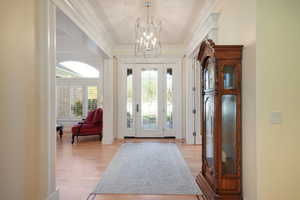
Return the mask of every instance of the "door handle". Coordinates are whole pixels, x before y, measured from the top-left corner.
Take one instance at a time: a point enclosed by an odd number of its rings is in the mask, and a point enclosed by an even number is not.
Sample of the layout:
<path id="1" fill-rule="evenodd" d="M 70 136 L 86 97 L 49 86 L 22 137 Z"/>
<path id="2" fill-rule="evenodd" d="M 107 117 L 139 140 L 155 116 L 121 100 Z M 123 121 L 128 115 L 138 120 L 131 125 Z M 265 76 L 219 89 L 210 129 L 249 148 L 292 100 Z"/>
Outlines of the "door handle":
<path id="1" fill-rule="evenodd" d="M 136 104 L 136 112 L 139 112 L 139 104 Z"/>

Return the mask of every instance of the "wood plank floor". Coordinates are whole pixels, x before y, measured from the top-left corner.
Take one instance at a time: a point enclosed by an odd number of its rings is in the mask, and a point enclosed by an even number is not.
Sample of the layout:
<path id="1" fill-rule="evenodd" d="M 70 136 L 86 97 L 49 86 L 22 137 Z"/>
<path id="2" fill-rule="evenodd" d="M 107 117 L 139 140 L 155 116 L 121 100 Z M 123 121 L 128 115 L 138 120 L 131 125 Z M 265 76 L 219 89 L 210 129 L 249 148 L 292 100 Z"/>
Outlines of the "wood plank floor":
<path id="1" fill-rule="evenodd" d="M 57 139 L 57 151 L 56 168 L 57 184 L 59 188 L 61 200 L 85 200 L 90 192 L 92 191 L 99 180 L 102 174 L 114 156 L 121 144 L 124 143 L 124 140 L 117 140 L 111 145 L 104 145 L 99 142 L 98 137 L 93 136 L 80 138 L 80 143 L 78 144 L 71 145 L 71 135 L 66 132 L 63 136 L 62 140 Z M 125 142 L 176 142 L 193 174 L 195 176 L 199 173 L 201 166 L 201 145 L 190 145 L 182 144 L 180 140 L 168 139 L 126 139 Z M 196 196 L 181 195 L 172 196 L 168 195 L 100 195 L 95 199 L 102 200 L 116 200 L 120 199 L 125 200 L 135 200 L 139 199 L 150 200 L 196 200 Z"/>

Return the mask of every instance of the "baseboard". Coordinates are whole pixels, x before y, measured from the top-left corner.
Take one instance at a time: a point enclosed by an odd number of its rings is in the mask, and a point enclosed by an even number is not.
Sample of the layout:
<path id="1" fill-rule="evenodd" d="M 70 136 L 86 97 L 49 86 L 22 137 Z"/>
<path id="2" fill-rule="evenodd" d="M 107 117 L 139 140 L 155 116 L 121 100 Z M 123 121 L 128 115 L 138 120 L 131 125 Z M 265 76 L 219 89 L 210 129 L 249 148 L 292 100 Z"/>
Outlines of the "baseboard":
<path id="1" fill-rule="evenodd" d="M 107 138 L 103 137 L 102 140 L 102 144 L 112 144 L 114 140 L 114 138 Z"/>
<path id="2" fill-rule="evenodd" d="M 171 136 L 159 137 L 142 137 L 128 136 L 124 136 L 124 139 L 176 139 L 176 137 L 175 136 Z"/>
<path id="3" fill-rule="evenodd" d="M 59 200 L 59 189 L 55 189 L 57 190 L 53 192 L 48 196 L 47 200 Z"/>

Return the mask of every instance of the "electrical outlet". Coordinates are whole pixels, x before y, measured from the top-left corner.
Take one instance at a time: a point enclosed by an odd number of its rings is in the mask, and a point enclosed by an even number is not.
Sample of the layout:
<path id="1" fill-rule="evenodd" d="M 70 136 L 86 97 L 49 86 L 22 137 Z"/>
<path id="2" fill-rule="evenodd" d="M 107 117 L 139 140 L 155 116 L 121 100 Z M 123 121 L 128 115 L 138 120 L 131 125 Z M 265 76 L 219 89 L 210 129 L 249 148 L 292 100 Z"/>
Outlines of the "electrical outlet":
<path id="1" fill-rule="evenodd" d="M 279 111 L 273 111 L 275 112 L 271 112 L 270 119 L 271 124 L 281 124 L 282 122 L 282 113 Z"/>

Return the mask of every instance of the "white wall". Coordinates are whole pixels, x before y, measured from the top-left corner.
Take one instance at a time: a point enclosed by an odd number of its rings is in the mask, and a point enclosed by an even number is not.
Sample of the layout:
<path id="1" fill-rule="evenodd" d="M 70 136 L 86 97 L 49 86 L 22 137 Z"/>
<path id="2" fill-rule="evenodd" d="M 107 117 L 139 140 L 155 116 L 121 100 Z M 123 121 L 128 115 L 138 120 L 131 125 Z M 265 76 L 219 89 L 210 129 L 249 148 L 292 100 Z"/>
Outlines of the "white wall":
<path id="1" fill-rule="evenodd" d="M 188 75 L 188 69 L 187 67 L 189 63 L 187 63 L 187 58 L 184 56 L 182 59 L 182 65 L 181 63 L 182 72 L 181 76 L 182 84 L 182 105 L 181 113 L 182 119 L 182 138 L 184 138 L 186 143 L 187 139 L 187 136 L 189 128 L 187 125 L 187 119 L 189 116 L 187 112 L 188 108 L 187 103 L 186 103 L 188 100 L 186 93 L 187 95 L 188 85 L 188 78 L 187 73 Z"/>
<path id="2" fill-rule="evenodd" d="M 256 2 L 253 0 L 222 0 L 218 5 L 215 11 L 220 13 L 218 24 L 218 44 L 239 45 L 244 45 L 243 53 L 242 78 L 242 130 L 243 136 L 242 140 L 243 172 L 243 194 L 245 200 L 253 200 L 257 199 L 257 189 L 256 150 L 257 146 L 256 141 L 256 69 Z"/>
<path id="3" fill-rule="evenodd" d="M 118 115 L 119 111 L 118 106 L 119 97 L 118 88 L 119 83 L 118 74 L 118 60 L 119 59 L 115 58 L 113 60 L 113 73 L 114 85 L 113 89 L 114 101 L 114 115 L 113 124 L 114 128 L 113 135 L 114 133 L 114 138 L 117 138 L 118 136 Z"/>
<path id="4" fill-rule="evenodd" d="M 256 114 L 257 126 L 258 186 L 258 200 L 273 200 L 275 199 L 296 200 L 300 199 L 300 165 L 299 146 L 300 136 L 299 132 L 300 114 L 300 108 L 299 104 L 300 100 L 299 76 L 300 72 L 299 58 L 300 34 L 300 11 L 300 0 L 265 0 L 257 2 L 257 68 L 256 72 L 257 80 L 257 90 L 256 94 L 257 108 Z M 278 111 L 282 112 L 282 124 L 270 124 L 270 114 L 274 111 Z"/>
<path id="5" fill-rule="evenodd" d="M 199 49 L 197 48 L 194 54 L 187 58 L 184 66 L 185 88 L 184 94 L 185 98 L 184 106 L 185 108 L 184 113 L 185 111 L 185 119 L 184 119 L 186 142 L 188 144 L 202 144 L 201 129 L 201 118 L 200 102 L 201 98 L 200 93 L 201 89 L 200 76 L 200 72 L 201 70 L 199 65 L 197 64 L 196 59 Z M 194 138 L 193 134 L 194 130 L 196 133 L 196 138 Z M 193 109 L 196 109 L 196 114 L 193 113 Z M 193 87 L 195 87 L 195 91 L 193 91 Z"/>
<path id="6" fill-rule="evenodd" d="M 104 75 L 105 73 L 104 79 L 104 83 L 103 88 L 104 86 L 103 107 L 103 141 L 102 139 L 103 144 L 111 144 L 113 141 L 116 129 L 114 121 L 115 118 L 114 115 L 116 107 L 114 105 L 115 101 L 114 90 L 116 82 L 114 74 L 114 63 L 113 59 L 105 59 L 104 66 Z"/>
<path id="7" fill-rule="evenodd" d="M 0 12 L 0 22 L 1 26 L 0 49 L 0 97 L 1 101 L 0 106 L 1 114 L 0 118 L 1 130 L 0 155 L 0 199 L 11 199 L 38 200 L 47 198 L 47 188 L 44 187 L 47 179 L 39 180 L 39 174 L 43 171 L 47 172 L 47 167 L 40 164 L 41 156 L 40 152 L 46 150 L 47 146 L 44 146 L 45 149 L 40 149 L 39 142 L 41 137 L 41 133 L 39 125 L 39 84 L 38 79 L 39 67 L 37 64 L 38 57 L 37 56 L 36 41 L 37 36 L 36 31 L 38 21 L 37 18 L 37 1 L 33 0 L 21 1 L 15 0 L 1 1 Z"/>
<path id="8" fill-rule="evenodd" d="M 194 129 L 194 115 L 192 111 L 194 107 L 193 92 L 192 87 L 194 86 L 194 82 L 193 65 L 194 60 L 188 57 L 184 57 L 183 68 L 183 94 L 184 99 L 183 104 L 183 110 L 184 114 L 183 121 L 184 134 L 185 138 L 185 142 L 188 144 L 194 144 L 194 139 L 193 135 Z"/>

